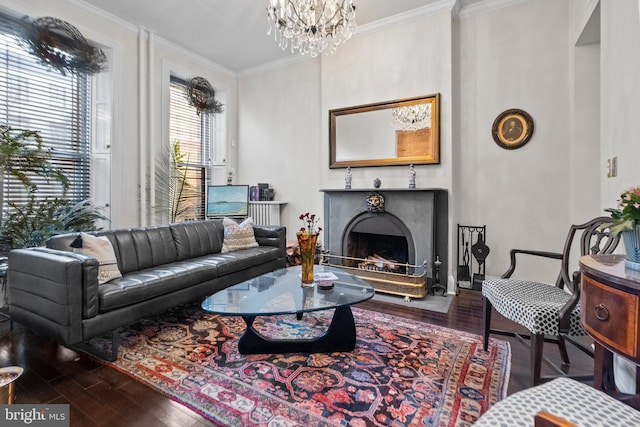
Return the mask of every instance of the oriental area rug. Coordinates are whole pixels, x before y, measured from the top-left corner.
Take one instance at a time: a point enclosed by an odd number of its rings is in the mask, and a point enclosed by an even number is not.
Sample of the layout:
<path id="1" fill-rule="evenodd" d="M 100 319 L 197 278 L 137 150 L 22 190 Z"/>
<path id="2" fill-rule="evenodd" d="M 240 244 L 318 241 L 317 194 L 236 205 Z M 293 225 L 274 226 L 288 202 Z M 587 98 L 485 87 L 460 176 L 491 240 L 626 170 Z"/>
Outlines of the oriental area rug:
<path id="1" fill-rule="evenodd" d="M 352 308 L 357 326 L 357 342 L 355 351 L 323 354 L 294 354 L 240 355 L 237 349 L 237 340 L 246 327 L 242 318 L 214 315 L 193 305 L 179 307 L 121 330 L 118 360 L 109 365 L 153 388 L 208 418 L 216 424 L 226 426 L 469 426 L 494 403 L 506 395 L 510 366 L 510 347 L 507 341 L 491 339 L 488 351 L 482 351 L 482 337 L 472 334 L 366 310 Z M 320 334 L 329 322 L 332 312 L 315 312 L 297 320 L 294 315 L 258 318 L 254 326 L 268 336 L 308 337 Z"/>

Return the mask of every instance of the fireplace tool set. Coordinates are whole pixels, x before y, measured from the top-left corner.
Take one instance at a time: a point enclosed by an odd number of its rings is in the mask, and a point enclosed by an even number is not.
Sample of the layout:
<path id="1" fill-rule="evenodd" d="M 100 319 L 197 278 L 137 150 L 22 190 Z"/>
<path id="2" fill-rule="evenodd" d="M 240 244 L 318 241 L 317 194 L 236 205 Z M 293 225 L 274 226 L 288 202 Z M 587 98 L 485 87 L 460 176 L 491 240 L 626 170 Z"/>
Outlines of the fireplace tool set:
<path id="1" fill-rule="evenodd" d="M 486 226 L 480 226 L 458 225 L 458 248 L 457 257 L 458 261 L 456 279 L 456 294 L 458 294 L 460 288 L 478 290 L 482 290 L 482 283 L 485 277 L 486 259 L 491 249 L 486 245 Z"/>

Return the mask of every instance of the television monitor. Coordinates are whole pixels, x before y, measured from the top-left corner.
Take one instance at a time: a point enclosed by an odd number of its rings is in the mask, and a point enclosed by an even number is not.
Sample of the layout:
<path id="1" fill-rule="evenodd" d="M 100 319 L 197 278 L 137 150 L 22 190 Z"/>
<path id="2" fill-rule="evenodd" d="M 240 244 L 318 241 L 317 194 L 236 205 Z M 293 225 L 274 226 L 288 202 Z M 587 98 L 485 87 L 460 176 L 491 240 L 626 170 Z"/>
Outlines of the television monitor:
<path id="1" fill-rule="evenodd" d="M 249 185 L 209 185 L 207 189 L 206 217 L 246 217 L 248 214 Z"/>

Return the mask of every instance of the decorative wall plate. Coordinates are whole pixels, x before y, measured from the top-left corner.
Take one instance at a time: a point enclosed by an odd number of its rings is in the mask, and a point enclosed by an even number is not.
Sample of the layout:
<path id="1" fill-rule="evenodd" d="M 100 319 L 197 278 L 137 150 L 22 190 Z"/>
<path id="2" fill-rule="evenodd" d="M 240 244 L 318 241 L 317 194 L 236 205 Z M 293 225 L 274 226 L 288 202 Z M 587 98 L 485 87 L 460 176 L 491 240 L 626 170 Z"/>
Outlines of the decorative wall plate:
<path id="1" fill-rule="evenodd" d="M 496 143 L 503 148 L 508 149 L 516 149 L 525 145 L 530 139 L 533 133 L 534 125 L 532 118 L 527 112 L 519 109 L 509 109 L 498 115 L 493 124 L 492 129 L 492 135 Z"/>

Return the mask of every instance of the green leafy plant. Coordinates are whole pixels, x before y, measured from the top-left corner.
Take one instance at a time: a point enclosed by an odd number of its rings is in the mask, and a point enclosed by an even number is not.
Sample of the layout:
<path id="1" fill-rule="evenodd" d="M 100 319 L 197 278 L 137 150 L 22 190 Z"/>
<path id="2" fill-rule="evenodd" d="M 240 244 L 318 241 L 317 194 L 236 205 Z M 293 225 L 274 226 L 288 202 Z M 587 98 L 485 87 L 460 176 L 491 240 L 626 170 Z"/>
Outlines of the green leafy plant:
<path id="1" fill-rule="evenodd" d="M 91 200 L 86 199 L 78 202 L 67 200 L 61 200 L 54 212 L 54 220 L 61 225 L 60 230 L 54 230 L 57 232 L 86 231 L 95 230 L 97 221 L 101 220 L 108 221 L 108 218 L 101 213 L 99 208 L 94 205 Z"/>
<path id="2" fill-rule="evenodd" d="M 41 246 L 55 231 L 62 228 L 61 223 L 55 219 L 55 211 L 60 203 L 60 199 L 46 200 L 38 200 L 32 195 L 29 201 L 26 205 L 22 206 L 9 202 L 11 209 L 4 219 L 2 226 L 2 234 L 7 238 L 11 239 L 13 248 L 19 248 Z"/>
<path id="3" fill-rule="evenodd" d="M 4 125 L 0 125 L 0 169 L 3 174 L 11 175 L 20 181 L 30 193 L 37 191 L 37 185 L 33 178 L 37 176 L 43 177 L 48 180 L 53 180 L 61 184 L 64 194 L 69 189 L 69 180 L 62 170 L 51 165 L 51 152 L 43 146 L 42 139 L 38 132 L 29 130 L 17 129 Z"/>
<path id="4" fill-rule="evenodd" d="M 179 221 L 196 207 L 198 200 L 198 193 L 196 188 L 189 182 L 188 173 L 189 155 L 181 151 L 180 141 L 174 141 L 168 149 L 162 152 L 156 170 L 156 181 L 158 185 L 158 191 L 157 195 L 158 205 L 158 213 L 162 215 L 168 214 L 169 218 L 169 222 L 174 223 Z"/>
<path id="5" fill-rule="evenodd" d="M 631 231 L 640 224 L 640 186 L 635 186 L 628 189 L 622 193 L 616 208 L 610 208 L 605 210 L 610 213 L 613 221 L 608 225 L 611 233 L 616 235 L 626 231 Z"/>
<path id="6" fill-rule="evenodd" d="M 88 200 L 77 202 L 59 198 L 36 199 L 32 194 L 27 204 L 20 206 L 13 203 L 8 204 L 12 208 L 4 220 L 1 229 L 3 235 L 11 239 L 14 248 L 42 246 L 49 237 L 58 234 L 71 232 L 96 230 L 96 220 L 107 220 L 93 204 Z"/>
<path id="7" fill-rule="evenodd" d="M 0 172 L 14 177 L 23 184 L 28 196 L 28 203 L 22 204 L 7 202 L 8 209 L 4 209 L 0 231 L 5 238 L 11 239 L 13 248 L 40 246 L 52 235 L 66 232 L 96 230 L 96 220 L 107 220 L 89 200 L 77 202 L 65 198 L 69 185 L 69 181 L 63 170 L 52 165 L 50 151 L 43 145 L 41 136 L 35 131 L 13 128 L 2 125 L 0 129 Z M 37 177 L 45 178 L 49 182 L 53 181 L 59 183 L 61 187 L 60 197 L 37 197 Z"/>

